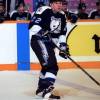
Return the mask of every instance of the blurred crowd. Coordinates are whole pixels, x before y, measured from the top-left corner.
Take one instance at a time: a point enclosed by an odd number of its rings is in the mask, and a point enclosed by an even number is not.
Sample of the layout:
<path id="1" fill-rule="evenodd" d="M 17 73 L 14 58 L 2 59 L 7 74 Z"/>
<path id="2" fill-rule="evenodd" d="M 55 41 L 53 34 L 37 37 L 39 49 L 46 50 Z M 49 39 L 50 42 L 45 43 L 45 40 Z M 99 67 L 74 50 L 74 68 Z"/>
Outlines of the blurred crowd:
<path id="1" fill-rule="evenodd" d="M 31 12 L 29 11 L 29 7 L 27 7 L 24 1 L 25 0 L 12 0 L 14 3 L 13 2 L 12 6 L 10 6 L 11 0 L 4 0 L 0 0 L 0 22 L 2 22 L 6 20 L 32 20 L 30 19 L 34 16 L 34 12 L 36 11 Z M 87 6 L 88 5 L 84 2 L 79 2 L 81 3 L 77 4 L 77 9 L 74 9 L 77 11 L 75 12 L 70 11 L 70 9 L 68 9 L 68 2 L 69 4 L 68 0 L 63 0 L 63 9 L 62 9 L 65 13 L 69 21 L 69 18 L 71 21 L 71 16 L 72 17 L 76 17 L 72 19 L 74 19 L 77 17 L 73 16 L 73 14 L 77 16 L 79 20 L 80 19 L 100 19 L 100 0 L 96 0 L 95 3 L 96 9 L 93 8 L 91 12 L 89 13 L 86 12 Z M 36 9 L 37 9 L 42 6 L 46 6 L 47 4 L 42 1 L 39 1 L 36 7 Z M 76 21 L 74 20 L 72 20 L 72 21 Z M 92 0 L 91 1 L 92 3 Z"/>

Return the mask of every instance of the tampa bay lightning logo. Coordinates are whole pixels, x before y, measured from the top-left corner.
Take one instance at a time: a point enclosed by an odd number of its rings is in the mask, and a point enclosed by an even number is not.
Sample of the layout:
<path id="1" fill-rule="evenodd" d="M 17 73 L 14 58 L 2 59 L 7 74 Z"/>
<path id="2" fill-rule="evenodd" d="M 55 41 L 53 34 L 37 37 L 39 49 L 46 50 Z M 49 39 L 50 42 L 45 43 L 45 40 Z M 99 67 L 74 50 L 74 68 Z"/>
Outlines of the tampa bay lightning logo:
<path id="1" fill-rule="evenodd" d="M 61 29 L 61 18 L 56 18 L 53 16 L 51 17 L 50 28 L 53 33 L 60 33 Z"/>

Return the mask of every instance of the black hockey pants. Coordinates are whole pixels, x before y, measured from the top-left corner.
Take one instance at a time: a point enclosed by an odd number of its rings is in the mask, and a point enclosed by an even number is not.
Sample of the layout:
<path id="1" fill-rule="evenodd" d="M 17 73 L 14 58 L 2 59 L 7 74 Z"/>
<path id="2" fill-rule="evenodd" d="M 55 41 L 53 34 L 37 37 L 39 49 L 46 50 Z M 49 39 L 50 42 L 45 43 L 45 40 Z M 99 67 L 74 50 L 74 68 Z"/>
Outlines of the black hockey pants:
<path id="1" fill-rule="evenodd" d="M 55 55 L 54 48 L 54 44 L 53 46 L 52 42 L 48 41 L 46 41 L 42 39 L 37 36 L 33 35 L 31 39 L 31 46 L 37 57 L 42 67 L 41 72 L 44 73 L 44 76 L 46 72 L 49 72 L 55 74 L 53 75 L 57 75 L 58 69 L 57 61 Z"/>

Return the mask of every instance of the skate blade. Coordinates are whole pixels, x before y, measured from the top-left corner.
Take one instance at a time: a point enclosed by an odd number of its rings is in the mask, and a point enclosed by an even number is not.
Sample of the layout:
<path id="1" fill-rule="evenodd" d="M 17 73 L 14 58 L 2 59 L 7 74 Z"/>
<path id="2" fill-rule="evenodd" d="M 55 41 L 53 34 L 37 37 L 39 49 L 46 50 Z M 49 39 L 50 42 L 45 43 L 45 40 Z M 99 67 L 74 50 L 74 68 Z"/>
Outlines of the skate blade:
<path id="1" fill-rule="evenodd" d="M 33 100 L 43 100 L 43 97 L 41 96 L 37 95 L 33 97 Z"/>

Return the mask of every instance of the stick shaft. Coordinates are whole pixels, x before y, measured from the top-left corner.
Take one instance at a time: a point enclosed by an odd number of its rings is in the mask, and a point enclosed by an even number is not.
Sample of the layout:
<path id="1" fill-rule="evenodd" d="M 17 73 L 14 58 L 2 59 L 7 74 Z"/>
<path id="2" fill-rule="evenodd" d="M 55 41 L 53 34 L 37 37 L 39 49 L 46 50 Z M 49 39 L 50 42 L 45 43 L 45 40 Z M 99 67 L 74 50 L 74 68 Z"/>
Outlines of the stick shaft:
<path id="1" fill-rule="evenodd" d="M 65 53 L 69 60 L 70 59 L 82 72 L 83 72 L 93 81 L 99 86 L 100 86 L 100 83 L 94 78 L 85 70 L 77 63 L 69 56 L 64 52 L 64 55 Z M 62 52 L 63 52 L 53 41 L 52 39 L 52 41 L 57 48 Z"/>
<path id="2" fill-rule="evenodd" d="M 75 62 L 77 61 L 75 61 L 63 51 L 55 44 L 50 35 L 50 34 L 47 33 L 50 31 L 48 31 L 44 33 L 44 35 L 48 34 L 48 35 L 51 39 L 52 43 L 57 47 L 55 48 L 59 48 L 57 49 L 62 52 L 66 55 L 68 59 L 72 61 L 79 69 L 83 72 L 94 82 L 99 86 L 100 86 L 100 83 L 94 78 L 84 69 L 83 70 L 83 66 L 82 68 L 78 63 Z M 77 26 L 78 25 L 75 25 L 72 30 Z M 55 29 L 53 30 L 55 30 L 60 26 L 58 25 L 59 26 Z"/>
<path id="3" fill-rule="evenodd" d="M 99 86 L 100 86 L 100 83 L 94 78 L 85 70 L 77 63 L 71 58 L 72 57 L 67 56 L 80 70 L 81 68 L 81 72 L 82 71 L 93 81 Z"/>

